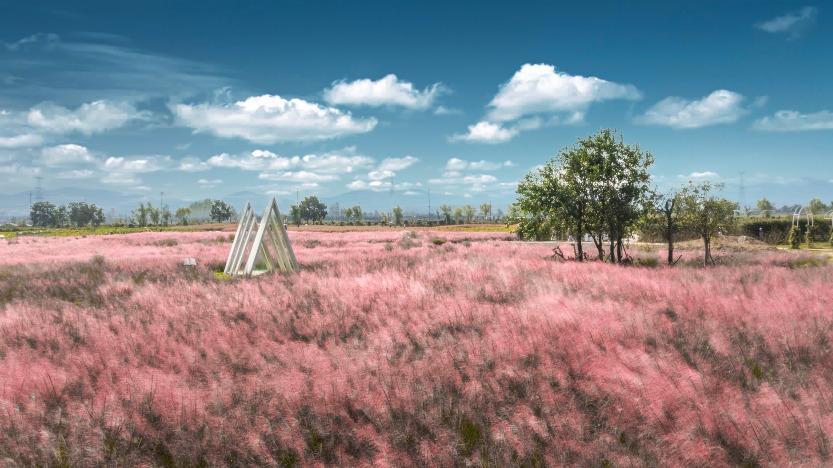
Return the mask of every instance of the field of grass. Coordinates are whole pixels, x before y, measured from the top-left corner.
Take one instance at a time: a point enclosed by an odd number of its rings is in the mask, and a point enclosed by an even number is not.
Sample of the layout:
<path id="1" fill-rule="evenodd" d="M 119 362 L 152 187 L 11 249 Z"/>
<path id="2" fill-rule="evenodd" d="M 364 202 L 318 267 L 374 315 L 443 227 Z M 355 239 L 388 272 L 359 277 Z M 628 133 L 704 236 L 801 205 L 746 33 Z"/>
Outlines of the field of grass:
<path id="1" fill-rule="evenodd" d="M 231 244 L 228 232 L 143 232 L 116 236 L 26 237 L 0 242 L 0 461 L 5 465 L 336 466 L 726 466 L 820 466 L 832 463 L 833 397 L 833 267 L 829 258 L 784 251 L 718 252 L 718 267 L 698 268 L 700 251 L 683 251 L 677 267 L 639 267 L 552 260 L 548 246 L 508 241 L 506 232 L 451 232 L 386 230 L 363 232 L 289 231 L 302 272 L 296 275 L 265 275 L 250 279 L 218 278 Z M 642 265 L 656 265 L 664 253 L 647 247 L 632 250 Z M 197 258 L 197 268 L 181 266 L 184 256 Z"/>

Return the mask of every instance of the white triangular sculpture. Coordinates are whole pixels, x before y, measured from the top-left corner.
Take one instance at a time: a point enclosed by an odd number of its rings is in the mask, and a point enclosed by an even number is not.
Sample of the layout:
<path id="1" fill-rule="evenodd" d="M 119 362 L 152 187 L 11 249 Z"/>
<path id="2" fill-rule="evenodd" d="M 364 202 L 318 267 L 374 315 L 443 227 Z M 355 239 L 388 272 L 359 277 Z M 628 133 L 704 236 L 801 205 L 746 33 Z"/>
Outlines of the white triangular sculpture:
<path id="1" fill-rule="evenodd" d="M 267 271 L 278 269 L 283 272 L 298 272 L 299 268 L 275 199 L 273 198 L 264 212 L 259 225 L 249 202 L 241 215 L 236 235 L 223 272 L 232 276 L 243 275 L 250 276 L 264 271 L 255 269 L 256 264 L 261 260 L 265 266 Z"/>

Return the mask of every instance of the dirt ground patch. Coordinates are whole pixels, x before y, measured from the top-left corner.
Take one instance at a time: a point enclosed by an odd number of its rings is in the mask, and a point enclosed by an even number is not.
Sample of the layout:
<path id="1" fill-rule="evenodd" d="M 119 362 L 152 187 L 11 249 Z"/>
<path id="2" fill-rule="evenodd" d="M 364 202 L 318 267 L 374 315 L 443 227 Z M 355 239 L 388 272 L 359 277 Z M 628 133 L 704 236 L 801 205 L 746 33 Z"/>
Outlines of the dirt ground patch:
<path id="1" fill-rule="evenodd" d="M 774 246 L 748 236 L 719 236 L 712 239 L 712 249 L 718 251 L 771 251 L 778 249 Z M 702 239 L 698 239 L 675 243 L 675 248 L 683 250 L 695 250 L 704 248 Z"/>

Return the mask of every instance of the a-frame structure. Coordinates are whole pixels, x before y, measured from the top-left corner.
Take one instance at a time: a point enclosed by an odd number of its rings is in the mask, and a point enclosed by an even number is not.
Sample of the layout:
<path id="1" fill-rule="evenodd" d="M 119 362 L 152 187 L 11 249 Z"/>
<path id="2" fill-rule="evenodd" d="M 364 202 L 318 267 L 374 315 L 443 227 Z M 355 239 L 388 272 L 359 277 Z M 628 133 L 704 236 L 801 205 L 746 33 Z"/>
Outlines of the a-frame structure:
<path id="1" fill-rule="evenodd" d="M 249 276 L 276 270 L 286 273 L 300 271 L 275 199 L 273 198 L 263 214 L 260 223 L 257 223 L 251 204 L 247 204 L 241 216 L 234 241 L 223 273 L 233 276 L 242 275 Z"/>

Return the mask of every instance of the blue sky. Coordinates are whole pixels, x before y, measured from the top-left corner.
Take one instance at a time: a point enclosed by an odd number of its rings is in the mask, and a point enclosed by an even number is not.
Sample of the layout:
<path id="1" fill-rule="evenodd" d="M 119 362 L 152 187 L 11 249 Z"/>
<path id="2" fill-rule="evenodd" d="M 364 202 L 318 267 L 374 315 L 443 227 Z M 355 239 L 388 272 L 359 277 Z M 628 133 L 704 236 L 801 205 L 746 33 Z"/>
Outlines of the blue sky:
<path id="1" fill-rule="evenodd" d="M 737 0 L 673 2 L 621 1 L 553 2 L 221 2 L 217 1 L 17 2 L 0 0 L 0 193 L 28 192 L 42 176 L 44 188 L 71 187 L 105 189 L 157 200 L 160 191 L 177 200 L 192 200 L 244 191 L 294 198 L 295 194 L 331 197 L 356 190 L 372 190 L 387 198 L 393 188 L 398 204 L 420 206 L 429 188 L 435 204 L 491 201 L 499 206 L 511 203 L 518 180 L 576 139 L 608 127 L 622 130 L 626 143 L 637 143 L 657 158 L 651 174 L 663 190 L 693 180 L 724 181 L 728 198 L 740 197 L 739 176 L 743 170 L 747 205 L 764 195 L 778 205 L 804 202 L 812 197 L 833 201 L 833 87 L 831 10 L 826 3 Z"/>

